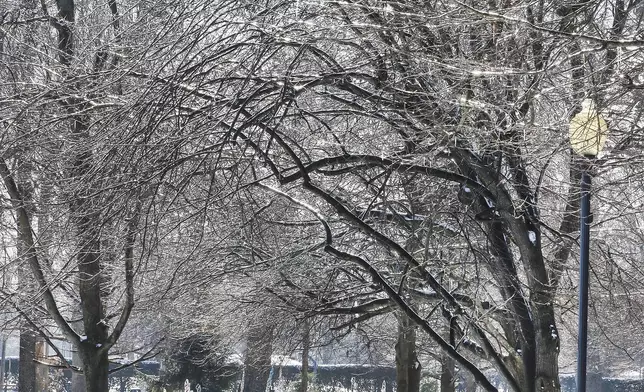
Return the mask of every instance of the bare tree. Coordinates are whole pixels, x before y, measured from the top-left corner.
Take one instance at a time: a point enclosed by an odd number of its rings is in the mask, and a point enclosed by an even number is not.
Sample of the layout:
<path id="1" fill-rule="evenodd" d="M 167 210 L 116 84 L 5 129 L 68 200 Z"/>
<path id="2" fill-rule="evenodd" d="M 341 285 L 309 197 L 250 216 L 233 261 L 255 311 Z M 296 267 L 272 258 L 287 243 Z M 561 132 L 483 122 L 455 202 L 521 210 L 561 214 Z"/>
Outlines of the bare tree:
<path id="1" fill-rule="evenodd" d="M 605 110 L 609 97 L 626 94 L 637 84 L 630 82 L 604 95 L 602 89 L 615 75 L 617 49 L 628 47 L 630 59 L 640 56 L 641 42 L 629 36 L 638 26 L 635 5 L 603 3 L 601 16 L 594 4 L 553 7 L 542 2 L 513 4 L 470 2 L 349 2 L 322 3 L 285 2 L 245 8 L 249 24 L 244 44 L 230 46 L 228 61 L 240 65 L 235 75 L 224 77 L 204 76 L 212 60 L 223 58 L 221 49 L 209 58 L 195 57 L 190 72 L 200 75 L 196 80 L 182 71 L 172 77 L 186 76 L 187 86 L 177 86 L 172 78 L 158 80 L 159 84 L 198 91 L 201 99 L 218 104 L 217 122 L 230 128 L 231 139 L 254 151 L 263 167 L 258 166 L 256 180 L 276 187 L 322 222 L 326 253 L 362 267 L 390 299 L 464 369 L 470 371 L 485 390 L 495 390 L 483 373 L 429 324 L 400 288 L 401 276 L 395 276 L 370 253 L 351 252 L 355 248 L 336 238 L 344 225 L 359 230 L 361 241 L 377 243 L 384 258 L 397 258 L 445 303 L 448 313 L 459 318 L 482 348 L 484 360 L 493 364 L 514 390 L 559 390 L 558 361 L 560 342 L 555 311 L 559 286 L 577 233 L 578 180 L 583 161 L 568 154 L 566 124 L 584 96 L 594 97 Z M 494 288 L 488 295 L 498 312 L 486 312 L 476 304 L 471 310 L 438 280 L 431 264 L 425 264 L 403 244 L 399 236 L 377 227 L 366 218 L 376 205 L 406 206 L 394 184 L 409 175 L 421 177 L 427 184 L 447 188 L 462 205 L 451 210 L 461 217 L 458 232 L 471 246 L 481 272 L 475 279 L 489 278 Z M 632 126 L 615 137 L 614 152 L 633 146 Z M 565 185 L 550 194 L 545 191 L 554 181 L 549 172 L 553 159 Z M 612 26 L 603 33 L 591 29 L 606 21 Z M 622 67 L 628 74 L 636 63 L 624 60 Z M 392 215 L 407 216 L 398 209 Z M 487 314 L 483 321 L 473 315 Z"/>
<path id="2" fill-rule="evenodd" d="M 24 49 L 21 56 L 8 57 L 7 71 L 13 78 L 12 83 L 3 93 L 3 141 L 0 169 L 4 185 L 3 197 L 14 214 L 15 228 L 3 230 L 3 235 L 16 237 L 19 258 L 28 266 L 38 293 L 37 302 L 10 302 L 59 355 L 63 365 L 68 363 L 52 342 L 52 338 L 61 334 L 73 344 L 82 359 L 81 367 L 68 366 L 83 374 L 87 391 L 108 391 L 109 355 L 126 327 L 135 303 L 135 285 L 137 262 L 148 259 L 155 245 L 148 246 L 145 238 L 148 222 L 141 222 L 141 217 L 158 195 L 159 183 L 154 177 L 157 170 L 167 170 L 166 166 L 146 159 L 146 147 L 131 141 L 139 136 L 125 124 L 133 125 L 131 105 L 123 105 L 124 90 L 119 80 L 123 71 L 121 60 L 125 35 L 121 35 L 121 16 L 116 1 L 110 1 L 100 17 L 85 9 L 86 18 L 76 19 L 78 11 L 73 1 L 60 1 L 52 13 L 44 1 L 37 16 L 26 18 L 19 14 L 2 24 L 12 31 L 11 45 Z M 20 28 L 44 23 L 36 32 L 49 35 L 48 25 L 57 33 L 53 41 L 21 41 Z M 87 34 L 95 25 L 109 27 L 102 40 L 95 41 Z M 26 365 L 21 373 L 23 386 L 34 379 Z M 133 148 L 117 150 L 118 140 Z M 72 320 L 78 313 L 81 319 L 80 326 Z M 34 315 L 25 310 L 35 307 L 39 312 Z M 151 117 L 138 117 L 136 121 L 149 121 Z M 140 91 L 134 90 L 132 105 Z M 153 166 L 140 165 L 142 159 Z"/>

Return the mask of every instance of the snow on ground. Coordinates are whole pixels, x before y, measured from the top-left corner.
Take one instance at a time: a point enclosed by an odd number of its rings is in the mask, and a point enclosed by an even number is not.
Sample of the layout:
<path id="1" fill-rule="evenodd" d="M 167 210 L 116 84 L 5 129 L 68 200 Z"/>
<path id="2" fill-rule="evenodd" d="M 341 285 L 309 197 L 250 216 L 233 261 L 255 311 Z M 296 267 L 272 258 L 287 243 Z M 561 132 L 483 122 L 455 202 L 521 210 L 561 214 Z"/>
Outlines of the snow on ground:
<path id="1" fill-rule="evenodd" d="M 301 362 L 297 360 L 291 358 L 285 355 L 273 355 L 271 358 L 271 364 L 274 366 L 301 366 Z"/>

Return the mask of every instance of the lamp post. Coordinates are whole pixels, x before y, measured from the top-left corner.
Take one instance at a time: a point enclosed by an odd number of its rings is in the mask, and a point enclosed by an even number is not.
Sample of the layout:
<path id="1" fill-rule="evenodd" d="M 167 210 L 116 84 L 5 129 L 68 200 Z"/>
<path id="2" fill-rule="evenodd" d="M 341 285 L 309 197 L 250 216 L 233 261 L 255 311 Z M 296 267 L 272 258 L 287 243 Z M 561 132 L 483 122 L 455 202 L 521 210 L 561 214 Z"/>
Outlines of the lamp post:
<path id="1" fill-rule="evenodd" d="M 591 178 L 588 165 L 584 164 L 582 168 L 581 185 L 580 245 L 579 312 L 578 350 L 577 373 L 577 392 L 585 392 L 586 388 L 588 309 L 589 265 L 589 230 Z M 593 159 L 599 154 L 605 142 L 608 126 L 597 111 L 593 101 L 586 98 L 582 103 L 582 111 L 573 117 L 570 123 L 570 140 L 573 151 L 577 154 L 586 158 Z"/>

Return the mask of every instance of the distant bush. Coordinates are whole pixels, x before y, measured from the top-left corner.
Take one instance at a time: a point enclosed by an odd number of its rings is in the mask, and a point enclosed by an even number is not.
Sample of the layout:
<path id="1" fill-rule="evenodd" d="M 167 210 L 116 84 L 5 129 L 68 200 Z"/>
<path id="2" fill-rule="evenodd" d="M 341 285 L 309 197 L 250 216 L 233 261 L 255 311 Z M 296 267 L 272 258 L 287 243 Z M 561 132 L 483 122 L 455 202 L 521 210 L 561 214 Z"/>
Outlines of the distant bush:
<path id="1" fill-rule="evenodd" d="M 190 381 L 192 386 L 201 385 L 202 392 L 211 392 L 229 390 L 238 377 L 239 367 L 227 365 L 226 361 L 229 353 L 221 349 L 217 336 L 205 333 L 199 333 L 186 338 L 170 340 L 165 350 L 163 358 L 163 367 L 157 387 L 161 387 L 169 389 L 182 389 L 186 379 Z"/>

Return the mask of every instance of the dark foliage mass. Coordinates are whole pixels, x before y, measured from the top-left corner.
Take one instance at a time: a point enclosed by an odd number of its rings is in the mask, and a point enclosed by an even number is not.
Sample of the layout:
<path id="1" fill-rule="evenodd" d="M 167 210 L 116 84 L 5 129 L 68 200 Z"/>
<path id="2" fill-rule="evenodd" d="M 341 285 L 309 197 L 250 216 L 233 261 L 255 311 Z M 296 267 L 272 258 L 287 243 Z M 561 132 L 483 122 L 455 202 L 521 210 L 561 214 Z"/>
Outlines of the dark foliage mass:
<path id="1" fill-rule="evenodd" d="M 202 391 L 212 392 L 230 389 L 231 384 L 239 378 L 239 368 L 226 363 L 229 355 L 222 352 L 218 352 L 212 347 L 217 347 L 217 337 L 207 333 L 200 333 L 184 338 L 171 340 L 165 350 L 167 354 L 163 362 L 164 366 L 160 378 L 159 386 L 175 389 L 182 389 L 185 381 L 189 380 L 194 389 L 198 384 L 202 386 Z"/>

